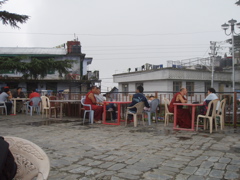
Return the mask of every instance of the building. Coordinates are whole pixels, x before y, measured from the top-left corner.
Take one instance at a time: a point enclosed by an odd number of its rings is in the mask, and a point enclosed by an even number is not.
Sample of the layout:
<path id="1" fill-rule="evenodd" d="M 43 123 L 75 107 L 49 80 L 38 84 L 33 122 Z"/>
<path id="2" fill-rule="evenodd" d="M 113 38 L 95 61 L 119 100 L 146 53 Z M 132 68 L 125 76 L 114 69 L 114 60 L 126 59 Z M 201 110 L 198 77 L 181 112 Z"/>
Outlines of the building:
<path id="1" fill-rule="evenodd" d="M 162 68 L 164 67 L 161 65 L 157 65 L 145 64 L 139 68 L 135 68 L 134 72 L 130 71 L 126 73 L 116 74 L 113 75 L 113 81 L 118 84 L 119 92 L 134 92 L 137 86 L 142 85 L 145 92 L 156 92 L 154 91 L 163 92 L 175 92 L 179 91 L 181 87 L 186 87 L 190 91 L 189 95 L 193 96 L 195 92 L 207 92 L 207 90 L 211 85 L 211 80 L 212 74 L 209 67 L 209 59 L 193 59 L 186 61 L 169 61 L 167 65 L 171 67 Z M 214 88 L 219 92 L 232 92 L 232 75 L 231 64 L 227 58 L 224 62 L 221 58 L 216 60 L 215 64 L 214 79 Z M 236 81 L 235 90 L 240 89 L 240 70 L 236 67 L 235 74 Z"/>
<path id="2" fill-rule="evenodd" d="M 74 60 L 73 66 L 69 70 L 69 74 L 65 75 L 64 77 L 60 78 L 58 72 L 53 71 L 49 71 L 47 75 L 44 79 L 23 79 L 22 74 L 11 71 L 6 72 L 4 69 L 0 70 L 0 87 L 9 86 L 11 90 L 19 86 L 23 87 L 23 91 L 30 91 L 34 88 L 38 89 L 39 91 L 44 90 L 52 90 L 53 92 L 57 92 L 61 90 L 67 89 L 71 92 L 79 93 L 80 92 L 86 92 L 91 85 L 96 84 L 100 86 L 101 82 L 99 79 L 99 71 L 93 71 L 95 72 L 88 71 L 88 67 L 92 62 L 92 58 L 86 57 L 81 51 L 81 45 L 79 41 L 73 40 L 75 41 L 67 41 L 67 48 L 65 48 L 65 43 L 63 47 L 54 48 L 24 47 L 0 47 L 0 57 L 6 57 L 25 56 L 23 61 L 30 62 L 34 58 L 40 59 L 42 60 L 52 58 L 56 61 L 63 60 Z"/>

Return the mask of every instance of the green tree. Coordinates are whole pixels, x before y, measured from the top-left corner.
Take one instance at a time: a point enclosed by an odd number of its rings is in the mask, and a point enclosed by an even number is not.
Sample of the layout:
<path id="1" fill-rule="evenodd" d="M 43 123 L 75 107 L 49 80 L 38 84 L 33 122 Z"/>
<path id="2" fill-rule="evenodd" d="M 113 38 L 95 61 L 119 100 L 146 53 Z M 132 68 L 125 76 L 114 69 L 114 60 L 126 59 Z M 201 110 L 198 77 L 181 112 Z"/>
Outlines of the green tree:
<path id="1" fill-rule="evenodd" d="M 240 6 L 240 0 L 238 0 L 235 4 Z"/>
<path id="2" fill-rule="evenodd" d="M 29 18 L 29 16 L 25 15 L 21 15 L 13 13 L 12 13 L 5 11 L 0 11 L 0 19 L 4 25 L 9 25 L 13 27 L 14 28 L 21 28 L 16 24 L 18 23 L 22 23 L 20 24 L 26 23 L 26 22 Z M 2 3 L 3 4 L 8 0 L 2 0 L 2 1 L 0 0 L 0 8 L 2 7 Z"/>
<path id="3" fill-rule="evenodd" d="M 63 77 L 64 74 L 68 74 L 69 73 L 68 68 L 72 68 L 72 64 L 76 61 L 72 60 L 68 60 L 56 61 L 53 59 L 40 59 L 34 58 L 29 62 L 22 61 L 27 58 L 17 56 L 15 57 L 0 57 L 0 69 L 6 71 L 14 71 L 18 73 L 22 73 L 23 75 L 22 77 L 26 79 L 30 78 L 33 79 L 38 79 L 38 78 L 42 79 L 47 76 L 48 72 L 51 71 L 56 71 L 59 73 L 59 77 Z"/>

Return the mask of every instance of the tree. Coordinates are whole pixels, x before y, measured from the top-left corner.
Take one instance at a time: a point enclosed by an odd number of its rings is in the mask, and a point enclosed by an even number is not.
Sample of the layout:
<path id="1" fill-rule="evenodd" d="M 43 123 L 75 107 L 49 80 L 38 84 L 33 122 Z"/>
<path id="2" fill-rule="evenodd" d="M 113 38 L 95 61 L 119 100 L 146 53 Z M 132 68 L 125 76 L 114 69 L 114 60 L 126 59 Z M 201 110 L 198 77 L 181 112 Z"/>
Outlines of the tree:
<path id="1" fill-rule="evenodd" d="M 29 18 L 29 16 L 25 15 L 21 15 L 13 13 L 10 13 L 6 11 L 0 11 L 0 19 L 4 25 L 9 25 L 13 27 L 14 28 L 21 28 L 16 24 L 18 23 L 22 23 L 20 24 L 26 23 L 26 22 Z M 0 8 L 2 7 L 2 3 L 3 4 L 8 0 L 2 0 L 2 1 L 0 0 Z"/>
<path id="2" fill-rule="evenodd" d="M 58 71 L 59 75 L 59 77 L 63 77 L 63 74 L 67 74 L 69 73 L 68 69 L 73 67 L 72 66 L 73 60 L 68 60 L 56 61 L 53 59 L 40 59 L 34 58 L 29 62 L 24 62 L 23 59 L 27 59 L 26 58 L 18 56 L 14 57 L 0 57 L 0 69 L 6 71 L 14 71 L 17 73 L 22 73 L 23 75 L 22 77 L 25 79 L 29 79 L 29 78 L 37 80 L 40 77 L 42 79 L 47 76 L 48 72 L 51 71 Z"/>
<path id="3" fill-rule="evenodd" d="M 240 6 L 240 0 L 238 0 L 235 4 Z"/>

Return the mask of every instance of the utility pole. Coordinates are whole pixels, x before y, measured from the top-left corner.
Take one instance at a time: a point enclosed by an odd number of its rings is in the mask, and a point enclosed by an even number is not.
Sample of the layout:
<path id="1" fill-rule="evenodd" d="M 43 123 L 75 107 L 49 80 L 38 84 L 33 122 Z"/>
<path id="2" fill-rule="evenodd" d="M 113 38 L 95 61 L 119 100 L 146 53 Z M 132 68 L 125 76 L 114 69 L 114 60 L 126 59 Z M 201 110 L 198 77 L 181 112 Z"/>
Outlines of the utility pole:
<path id="1" fill-rule="evenodd" d="M 214 85 L 214 69 L 215 55 L 217 55 L 216 49 L 217 47 L 216 46 L 216 42 L 210 41 L 210 47 L 211 53 L 208 54 L 211 56 L 211 63 L 212 69 L 211 82 L 211 86 L 213 89 Z"/>

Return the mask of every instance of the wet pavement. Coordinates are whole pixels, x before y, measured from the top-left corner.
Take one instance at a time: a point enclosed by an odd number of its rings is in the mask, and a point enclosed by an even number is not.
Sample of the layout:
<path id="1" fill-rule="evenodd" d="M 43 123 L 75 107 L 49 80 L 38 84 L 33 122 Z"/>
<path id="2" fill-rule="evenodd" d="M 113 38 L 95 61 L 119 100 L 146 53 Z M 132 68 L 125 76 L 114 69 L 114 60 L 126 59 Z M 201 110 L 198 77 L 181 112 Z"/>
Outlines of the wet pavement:
<path id="1" fill-rule="evenodd" d="M 213 180 L 222 179 L 240 179 L 240 129 L 234 129 L 230 127 L 226 127 L 224 131 L 219 130 L 210 135 L 208 131 L 199 130 L 199 132 L 179 131 L 172 131 L 172 123 L 165 128 L 162 122 L 144 127 L 141 124 L 135 129 L 131 123 L 126 127 L 123 125 L 117 126 L 98 124 L 91 125 L 87 123 L 83 125 L 81 120 L 77 118 L 68 118 L 66 117 L 62 120 L 49 120 L 38 115 L 30 116 L 22 114 L 14 116 L 8 116 L 0 115 L 0 135 L 5 136 L 15 136 L 27 139 L 39 145 L 47 154 L 50 160 L 51 168 L 49 180 L 57 180 L 61 179 L 68 180 L 76 180 L 104 179 L 108 180 L 131 179 L 167 180 L 178 179 L 200 180 L 203 179 Z"/>

